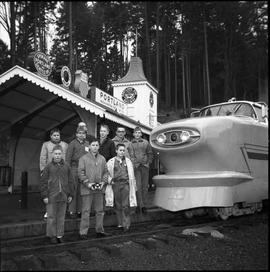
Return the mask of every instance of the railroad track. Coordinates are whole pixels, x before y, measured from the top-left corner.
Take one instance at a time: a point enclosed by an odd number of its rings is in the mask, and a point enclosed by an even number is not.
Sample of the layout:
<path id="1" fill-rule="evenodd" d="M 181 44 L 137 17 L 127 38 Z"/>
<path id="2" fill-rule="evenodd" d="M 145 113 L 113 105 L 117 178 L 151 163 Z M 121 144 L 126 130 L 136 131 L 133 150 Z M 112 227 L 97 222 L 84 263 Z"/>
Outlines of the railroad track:
<path id="1" fill-rule="evenodd" d="M 67 233 L 65 236 L 65 242 L 60 244 L 50 244 L 46 237 L 39 237 L 1 241 L 1 270 L 50 270 L 56 268 L 55 260 L 55 256 L 62 256 L 63 253 L 68 258 L 83 262 L 89 259 L 89 252 L 95 250 L 99 250 L 110 256 L 120 256 L 121 252 L 119 245 L 124 244 L 128 241 L 141 246 L 148 250 L 154 248 L 159 243 L 168 244 L 175 240 L 184 239 L 190 239 L 190 236 L 182 235 L 182 230 L 186 228 L 196 228 L 207 225 L 211 225 L 217 229 L 222 228 L 237 228 L 241 225 L 252 225 L 262 219 L 257 219 L 258 215 L 251 215 L 238 218 L 233 218 L 227 221 L 218 221 L 208 217 L 200 217 L 189 219 L 181 217 L 174 220 L 142 223 L 134 225 L 129 233 L 124 233 L 115 227 L 105 229 L 112 235 L 102 238 L 96 238 L 93 228 L 89 230 L 89 240 L 79 240 L 78 233 Z"/>

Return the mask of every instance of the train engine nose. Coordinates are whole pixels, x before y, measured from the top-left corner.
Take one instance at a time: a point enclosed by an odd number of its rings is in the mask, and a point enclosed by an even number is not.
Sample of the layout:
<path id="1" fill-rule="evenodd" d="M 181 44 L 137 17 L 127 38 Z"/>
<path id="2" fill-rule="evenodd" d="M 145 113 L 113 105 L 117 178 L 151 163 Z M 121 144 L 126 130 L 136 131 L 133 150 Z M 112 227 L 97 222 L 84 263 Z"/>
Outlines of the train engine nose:
<path id="1" fill-rule="evenodd" d="M 187 128 L 183 128 L 185 129 L 175 129 L 167 131 L 158 132 L 152 135 L 150 140 L 153 147 L 157 149 L 162 148 L 179 146 L 184 144 L 188 144 L 196 142 L 200 137 L 200 134 L 198 130 Z"/>

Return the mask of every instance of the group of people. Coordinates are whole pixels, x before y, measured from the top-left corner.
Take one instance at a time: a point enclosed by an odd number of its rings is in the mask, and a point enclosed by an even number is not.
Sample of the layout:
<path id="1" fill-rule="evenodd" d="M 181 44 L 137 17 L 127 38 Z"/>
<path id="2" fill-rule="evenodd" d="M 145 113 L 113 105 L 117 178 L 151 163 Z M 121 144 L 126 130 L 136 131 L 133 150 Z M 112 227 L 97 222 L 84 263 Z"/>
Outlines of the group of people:
<path id="1" fill-rule="evenodd" d="M 105 205 L 114 207 L 118 223 L 117 227 L 125 232 L 129 231 L 131 222 L 130 218 L 131 212 L 131 207 L 135 207 L 136 213 L 146 213 L 149 172 L 149 167 L 153 159 L 153 154 L 152 149 L 148 141 L 142 138 L 142 131 L 140 127 L 136 127 L 133 132 L 134 139 L 130 141 L 125 137 L 126 133 L 125 128 L 121 126 L 117 127 L 116 136 L 112 139 L 108 138 L 110 130 L 106 124 L 101 125 L 98 138 L 88 134 L 86 124 L 81 121 L 78 125 L 74 139 L 68 144 L 61 140 L 59 129 L 53 129 L 50 133 L 50 141 L 43 143 L 40 156 L 40 165 L 41 177 L 40 181 L 42 201 L 46 204 L 46 211 L 45 216 L 47 221 L 46 234 L 50 239 L 52 243 L 59 243 L 63 242 L 65 216 L 67 214 L 71 218 L 81 218 L 80 224 L 79 233 L 81 239 L 87 239 L 92 202 L 94 204 L 95 216 L 96 220 L 95 229 L 97 237 L 103 237 L 108 235 L 104 230 L 103 221 Z"/>

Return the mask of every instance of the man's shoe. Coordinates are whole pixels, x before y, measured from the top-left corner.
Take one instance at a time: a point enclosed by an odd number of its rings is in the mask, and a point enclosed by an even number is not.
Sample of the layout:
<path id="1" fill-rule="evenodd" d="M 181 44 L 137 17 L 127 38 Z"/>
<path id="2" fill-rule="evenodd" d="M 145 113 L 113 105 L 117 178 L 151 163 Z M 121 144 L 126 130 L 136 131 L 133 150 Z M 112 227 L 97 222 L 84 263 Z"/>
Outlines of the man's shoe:
<path id="1" fill-rule="evenodd" d="M 98 232 L 100 233 L 96 233 L 96 237 L 99 238 L 105 237 L 109 236 L 109 234 L 104 232 Z"/>
<path id="2" fill-rule="evenodd" d="M 80 235 L 80 239 L 83 240 L 87 240 L 88 238 L 88 236 L 86 235 Z"/>
<path id="3" fill-rule="evenodd" d="M 57 244 L 58 242 L 57 238 L 56 237 L 52 237 L 51 236 L 50 241 L 52 244 Z"/>
<path id="4" fill-rule="evenodd" d="M 122 225 L 118 225 L 117 228 L 119 229 L 124 227 Z"/>
<path id="5" fill-rule="evenodd" d="M 63 237 L 58 237 L 60 238 L 57 237 L 58 244 L 59 243 L 64 243 Z"/>
<path id="6" fill-rule="evenodd" d="M 147 213 L 147 209 L 144 207 L 142 207 L 142 213 Z"/>

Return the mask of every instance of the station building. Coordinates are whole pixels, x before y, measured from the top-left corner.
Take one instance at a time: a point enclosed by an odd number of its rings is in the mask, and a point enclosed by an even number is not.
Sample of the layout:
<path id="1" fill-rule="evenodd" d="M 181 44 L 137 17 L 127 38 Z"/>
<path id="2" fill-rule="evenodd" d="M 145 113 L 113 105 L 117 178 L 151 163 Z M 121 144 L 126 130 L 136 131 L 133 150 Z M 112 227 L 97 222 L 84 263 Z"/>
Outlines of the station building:
<path id="1" fill-rule="evenodd" d="M 39 192 L 39 181 L 40 177 L 39 160 L 42 143 L 50 139 L 49 134 L 51 129 L 58 127 L 61 132 L 61 139 L 68 143 L 75 137 L 75 133 L 78 123 L 82 121 L 86 123 L 89 133 L 98 137 L 99 126 L 103 123 L 107 124 L 111 129 L 110 138 L 114 137 L 116 128 L 119 124 L 127 129 L 127 138 L 131 138 L 133 129 L 137 126 L 141 127 L 144 135 L 147 139 L 153 127 L 157 127 L 157 106 L 158 92 L 147 80 L 144 74 L 141 59 L 137 57 L 131 57 L 129 69 L 124 77 L 112 83 L 113 91 L 113 96 L 94 86 L 88 86 L 88 76 L 81 71 L 76 71 L 74 86 L 70 86 L 70 71 L 65 65 L 59 73 L 60 81 L 51 80 L 48 72 L 50 68 L 46 59 L 46 55 L 37 51 L 32 57 L 36 59 L 34 65 L 29 65 L 29 69 L 25 69 L 19 66 L 14 66 L 0 76 L 0 192 L 7 192 L 9 187 L 13 192 L 21 189 L 21 177 L 23 172 L 27 172 L 29 192 Z"/>

